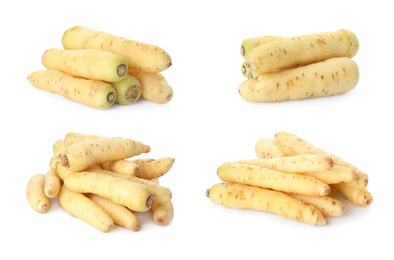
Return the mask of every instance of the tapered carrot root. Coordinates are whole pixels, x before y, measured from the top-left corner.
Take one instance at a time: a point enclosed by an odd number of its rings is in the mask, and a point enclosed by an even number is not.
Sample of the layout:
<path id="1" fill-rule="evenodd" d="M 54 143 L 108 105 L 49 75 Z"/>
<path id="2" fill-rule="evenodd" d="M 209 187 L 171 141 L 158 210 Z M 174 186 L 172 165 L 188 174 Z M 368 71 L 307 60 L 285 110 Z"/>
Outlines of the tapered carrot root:
<path id="1" fill-rule="evenodd" d="M 265 189 L 259 187 L 251 186 L 235 183 L 219 183 L 214 185 L 207 191 L 206 195 L 215 203 L 229 208 L 246 209 L 250 209 L 275 213 L 287 218 L 312 225 L 321 226 L 326 224 L 326 220 L 320 211 L 316 207 L 289 196 L 281 192 Z"/>
<path id="2" fill-rule="evenodd" d="M 151 101 L 158 104 L 163 104 L 167 103 L 172 99 L 173 95 L 173 90 L 164 77 L 161 73 L 146 73 L 142 71 L 129 69 L 128 73 L 134 77 L 140 82 L 142 90 L 141 95 L 143 99 Z"/>
<path id="3" fill-rule="evenodd" d="M 267 159 L 247 159 L 238 161 L 238 163 L 255 165 L 257 166 L 264 167 L 279 171 L 291 173 L 298 173 L 319 172 L 331 170 L 333 166 L 333 162 L 331 158 L 327 156 L 311 155 L 298 155 L 296 156 Z"/>
<path id="4" fill-rule="evenodd" d="M 335 165 L 340 166 L 347 167 L 351 169 L 355 170 L 358 176 L 357 181 L 353 182 L 350 185 L 358 189 L 362 189 L 366 187 L 368 183 L 368 176 L 360 170 L 357 167 L 333 154 L 327 152 L 315 146 L 303 139 L 291 133 L 284 131 L 275 134 L 275 142 L 279 149 L 286 154 L 291 156 L 295 155 L 306 154 L 325 155 L 333 159 Z"/>
<path id="5" fill-rule="evenodd" d="M 52 198 L 57 196 L 60 190 L 61 186 L 61 181 L 57 173 L 52 170 L 49 170 L 45 175 L 45 180 L 44 191 L 45 195 L 49 198 Z"/>
<path id="6" fill-rule="evenodd" d="M 265 73 L 273 71 L 277 69 L 284 68 L 295 65 L 306 65 L 335 57 L 346 57 L 351 58 L 355 56 L 359 48 L 359 43 L 357 38 L 354 33 L 348 30 L 338 30 L 338 31 L 315 34 L 311 34 L 278 40 L 265 44 L 256 47 L 250 51 L 246 59 L 247 66 L 256 72 Z"/>
<path id="7" fill-rule="evenodd" d="M 98 195 L 92 193 L 85 195 L 104 210 L 113 220 L 116 225 L 121 226 L 128 229 L 132 231 L 138 231 L 140 227 L 139 221 L 135 215 L 127 208 L 121 205 L 113 203 L 113 202 Z"/>
<path id="8" fill-rule="evenodd" d="M 153 216 L 154 221 L 158 224 L 164 226 L 169 224 L 173 218 L 174 216 L 174 209 L 173 205 L 171 201 L 168 202 L 164 204 L 154 203 L 154 204 L 151 209 Z"/>
<path id="9" fill-rule="evenodd" d="M 68 99 L 94 108 L 99 109 L 105 109 L 113 105 L 116 99 L 116 93 L 114 88 L 108 83 L 100 81 L 78 78 L 72 76 L 56 70 L 41 70 L 29 74 L 28 79 L 33 86 L 58 94 Z"/>
<path id="10" fill-rule="evenodd" d="M 323 183 L 312 177 L 298 174 L 286 173 L 281 172 L 258 166 L 231 162 L 222 164 L 216 172 L 221 180 L 229 182 L 234 182 L 266 188 L 268 188 L 289 193 L 293 193 L 314 196 L 321 196 L 328 195 L 331 189 L 329 185 Z"/>
<path id="11" fill-rule="evenodd" d="M 316 207 L 322 212 L 323 216 L 333 217 L 342 216 L 345 211 L 345 209 L 341 201 L 332 198 L 328 196 L 314 197 L 316 196 L 308 196 L 297 194 L 289 194 L 290 196 L 310 204 L 315 206 Z"/>
<path id="12" fill-rule="evenodd" d="M 123 179 L 131 182 L 135 182 L 144 185 L 149 188 L 152 192 L 152 195 L 154 199 L 154 203 L 153 204 L 157 203 L 158 204 L 164 204 L 168 203 L 171 199 L 172 198 L 172 194 L 169 188 L 159 185 L 154 182 L 133 176 L 127 175 L 122 174 L 106 170 L 96 167 L 92 167 L 88 169 L 88 170 L 92 172 L 95 172 L 112 176 L 114 177 Z"/>
<path id="13" fill-rule="evenodd" d="M 276 102 L 290 100 L 297 100 L 315 97 L 331 96 L 341 94 L 350 91 L 357 85 L 359 78 L 359 72 L 357 64 L 349 58 L 342 57 L 340 58 L 334 58 L 300 67 L 295 68 L 282 71 L 262 74 L 253 79 L 249 79 L 241 83 L 238 90 L 241 97 L 248 101 L 261 102 Z"/>
<path id="14" fill-rule="evenodd" d="M 43 65 L 48 69 L 54 69 L 76 77 L 81 77 L 89 79 L 106 81 L 109 82 L 117 82 L 123 79 L 127 74 L 128 67 L 127 62 L 124 58 L 118 55 L 98 49 L 78 50 L 66 50 L 53 48 L 46 51 L 44 53 L 41 60 Z"/>
<path id="15" fill-rule="evenodd" d="M 74 172 L 67 175 L 64 180 L 64 185 L 71 190 L 82 193 L 94 193 L 110 200 L 115 203 L 123 205 L 133 211 L 142 212 L 149 210 L 155 200 L 152 196 L 152 191 L 146 186 L 139 183 L 133 182 L 120 178 L 115 177 L 105 174 L 94 172 L 86 172 Z"/>
<path id="16" fill-rule="evenodd" d="M 366 189 L 357 189 L 348 185 L 345 183 L 338 183 L 340 184 L 335 184 L 331 185 L 335 190 L 339 192 L 342 196 L 354 204 L 354 205 L 364 207 L 368 206 L 372 203 L 373 199 L 373 197 L 371 193 Z"/>
<path id="17" fill-rule="evenodd" d="M 72 171 L 81 171 L 92 165 L 103 162 L 124 159 L 144 153 L 150 152 L 150 147 L 141 142 L 126 138 L 102 138 L 104 139 L 92 140 L 83 142 L 75 143 L 67 147 L 64 151 L 64 153 L 58 156 L 61 160 L 63 165 Z"/>
<path id="18" fill-rule="evenodd" d="M 100 49 L 117 54 L 125 58 L 128 63 L 129 68 L 146 71 L 152 73 L 159 72 L 167 68 L 171 65 L 171 58 L 163 49 L 156 46 L 116 36 L 100 31 L 81 26 L 74 26 L 65 31 L 62 38 L 62 42 L 64 49 Z"/>
<path id="19" fill-rule="evenodd" d="M 32 177 L 31 178 L 27 184 L 26 189 L 26 193 L 27 199 L 31 207 L 36 211 L 40 213 L 43 213 L 47 211 L 49 207 L 49 201 L 48 197 L 44 194 L 45 176 L 42 174 L 37 174 Z"/>
<path id="20" fill-rule="evenodd" d="M 272 158 L 284 157 L 285 155 L 276 145 L 274 139 L 267 137 L 263 137 L 258 140 L 255 146 L 255 153 L 257 157 L 257 158 L 261 159 Z"/>
<path id="21" fill-rule="evenodd" d="M 141 86 L 140 82 L 134 77 L 130 75 L 126 75 L 125 78 L 118 82 L 114 82 L 110 84 L 115 88 L 116 92 L 116 103 L 120 104 L 125 105 L 131 104 L 135 102 L 140 98 L 142 89 Z"/>
<path id="22" fill-rule="evenodd" d="M 91 225 L 99 230 L 103 232 L 107 232 L 111 230 L 114 225 L 113 221 L 103 209 L 87 197 L 80 193 L 69 190 L 66 186 L 63 185 L 58 196 L 59 201 L 61 206 L 67 213 L 80 219 Z"/>
<path id="23" fill-rule="evenodd" d="M 166 157 L 148 162 L 147 163 L 139 164 L 139 170 L 137 174 L 137 177 L 150 180 L 151 179 L 155 179 L 161 177 L 167 173 L 168 173 L 171 168 L 172 167 L 175 160 L 174 158 L 169 157 Z"/>
<path id="24" fill-rule="evenodd" d="M 353 182 L 357 180 L 358 176 L 355 170 L 345 167 L 339 166 L 335 166 L 330 169 L 331 170 L 320 172 L 315 172 L 301 173 L 306 175 L 311 176 L 327 184 L 345 183 L 349 183 Z"/>

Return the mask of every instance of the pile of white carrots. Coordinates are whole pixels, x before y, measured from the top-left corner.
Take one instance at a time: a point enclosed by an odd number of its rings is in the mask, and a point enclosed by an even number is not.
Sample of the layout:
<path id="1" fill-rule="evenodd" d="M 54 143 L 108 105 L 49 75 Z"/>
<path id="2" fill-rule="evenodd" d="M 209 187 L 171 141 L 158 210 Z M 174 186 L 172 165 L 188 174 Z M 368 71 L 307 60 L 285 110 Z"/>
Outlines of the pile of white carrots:
<path id="1" fill-rule="evenodd" d="M 173 98 L 173 91 L 161 72 L 171 66 L 172 62 L 169 54 L 160 47 L 112 35 L 108 33 L 81 26 L 74 26 L 65 31 L 62 38 L 63 49 L 54 48 L 46 50 L 42 56 L 41 62 L 46 69 L 33 72 L 28 75 L 28 79 L 33 86 L 61 95 L 70 100 L 98 109 L 107 109 L 115 103 L 125 105 L 135 103 L 140 97 L 158 104 L 168 103 Z"/>
<path id="2" fill-rule="evenodd" d="M 285 131 L 276 134 L 274 139 L 266 137 L 262 138 L 256 143 L 255 150 L 258 159 L 246 159 L 222 164 L 217 171 L 219 178 L 224 182 L 216 184 L 206 191 L 206 195 L 215 203 L 226 207 L 242 209 L 250 209 L 275 213 L 290 219 L 316 226 L 327 225 L 326 217 L 337 217 L 342 215 L 345 210 L 343 203 L 334 195 L 342 196 L 357 206 L 365 207 L 371 204 L 373 199 L 371 193 L 366 189 L 368 182 L 368 176 L 353 165 L 332 154 L 328 153 L 293 134 Z"/>
<path id="3" fill-rule="evenodd" d="M 140 222 L 133 212 L 145 212 L 150 211 L 155 222 L 160 225 L 168 225 L 174 216 L 174 210 L 172 202 L 172 194 L 169 188 L 160 185 L 158 178 L 168 173 L 174 162 L 174 158 L 166 157 L 158 159 L 148 158 L 140 158 L 135 156 L 150 152 L 150 146 L 128 138 L 108 138 L 99 136 L 76 133 L 68 133 L 64 139 L 60 139 L 53 145 L 53 156 L 50 161 L 50 169 L 44 174 L 40 173 L 32 176 L 26 187 L 27 200 L 33 209 L 41 214 L 48 211 L 51 198 L 57 198 L 62 208 L 69 214 L 82 220 L 103 232 L 108 232 L 116 225 L 135 231 L 140 230 Z"/>
<path id="4" fill-rule="evenodd" d="M 241 83 L 238 90 L 242 98 L 248 101 L 259 102 L 276 102 L 290 100 L 297 100 L 315 97 L 338 95 L 349 91 L 357 85 L 359 78 L 358 66 L 351 58 L 355 56 L 359 49 L 359 41 L 355 34 L 351 31 L 343 29 L 331 32 L 308 34 L 289 38 L 274 36 L 264 36 L 245 39 L 241 45 L 241 54 L 245 60 L 242 64 L 242 74 L 249 79 Z"/>

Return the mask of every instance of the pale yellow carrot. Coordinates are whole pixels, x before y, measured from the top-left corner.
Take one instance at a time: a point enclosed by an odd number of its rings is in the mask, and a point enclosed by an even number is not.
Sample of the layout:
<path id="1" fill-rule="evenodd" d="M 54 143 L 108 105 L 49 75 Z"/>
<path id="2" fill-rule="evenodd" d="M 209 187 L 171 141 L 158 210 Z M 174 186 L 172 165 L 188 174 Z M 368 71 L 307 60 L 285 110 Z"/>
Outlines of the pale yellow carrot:
<path id="1" fill-rule="evenodd" d="M 122 56 L 128 63 L 128 67 L 133 69 L 145 71 L 151 73 L 159 72 L 170 67 L 172 63 L 170 55 L 161 48 L 157 46 L 136 41 L 117 36 L 112 35 L 108 33 L 82 26 L 74 26 L 65 31 L 62 38 L 62 44 L 64 49 L 100 49 Z"/>
<path id="2" fill-rule="evenodd" d="M 43 213 L 47 211 L 49 207 L 49 200 L 47 196 L 45 195 L 44 191 L 45 179 L 45 175 L 39 173 L 31 177 L 27 184 L 26 189 L 26 196 L 29 203 L 32 208 L 39 213 Z"/>
<path id="3" fill-rule="evenodd" d="M 81 193 L 72 191 L 63 185 L 62 186 L 58 196 L 59 201 L 62 208 L 70 215 L 78 218 L 82 220 L 91 225 L 102 232 L 107 232 L 111 230 L 114 226 L 114 222 L 102 208 Z"/>
<path id="4" fill-rule="evenodd" d="M 226 162 L 219 167 L 217 171 L 218 176 L 221 180 L 229 182 L 234 182 L 266 188 L 289 193 L 293 193 L 314 196 L 321 196 L 328 195 L 331 189 L 329 185 L 319 181 L 313 177 L 299 174 L 289 173 L 285 173 L 258 166 L 238 163 L 234 162 Z"/>
<path id="5" fill-rule="evenodd" d="M 319 172 L 331 170 L 333 166 L 333 162 L 331 158 L 327 156 L 319 155 L 315 155 L 303 154 L 305 155 L 300 155 L 283 157 L 266 159 L 246 159 L 238 161 L 238 163 L 246 164 L 250 164 L 268 168 L 279 171 L 291 173 L 300 173 Z"/>
<path id="6" fill-rule="evenodd" d="M 113 105 L 116 99 L 116 93 L 114 88 L 110 84 L 106 82 L 75 77 L 56 70 L 44 70 L 36 71 L 28 75 L 29 82 L 34 86 L 41 89 L 56 93 L 70 100 L 98 109 L 105 109 Z"/>
<path id="7" fill-rule="evenodd" d="M 52 48 L 45 51 L 41 60 L 43 65 L 48 69 L 52 69 L 60 71 L 73 76 L 78 77 L 109 82 L 117 82 L 123 79 L 127 74 L 128 67 L 127 62 L 123 57 L 109 52 L 97 49 L 77 50 L 68 50 Z"/>
<path id="8" fill-rule="evenodd" d="M 332 58 L 319 62 L 291 69 L 284 70 L 279 72 L 262 73 L 254 79 L 247 79 L 240 84 L 238 90 L 241 97 L 247 101 L 258 102 L 275 102 L 304 99 L 318 97 L 323 97 L 337 95 L 347 92 L 355 88 L 359 80 L 359 70 L 357 64 L 349 58 L 342 57 Z"/>
<path id="9" fill-rule="evenodd" d="M 67 167 L 70 171 L 81 171 L 92 165 L 103 162 L 129 158 L 140 154 L 150 152 L 150 147 L 141 142 L 126 138 L 101 138 L 103 139 L 91 140 L 75 143 L 67 147 L 64 151 L 64 153 L 58 156 L 61 160 L 63 165 Z"/>
<path id="10" fill-rule="evenodd" d="M 275 213 L 287 218 L 295 220 L 302 223 L 319 226 L 326 225 L 326 221 L 323 215 L 316 207 L 289 196 L 281 192 L 258 187 L 234 183 L 219 183 L 212 186 L 205 194 L 216 204 L 231 208 L 242 209 L 250 209 L 259 211 L 263 211 Z"/>

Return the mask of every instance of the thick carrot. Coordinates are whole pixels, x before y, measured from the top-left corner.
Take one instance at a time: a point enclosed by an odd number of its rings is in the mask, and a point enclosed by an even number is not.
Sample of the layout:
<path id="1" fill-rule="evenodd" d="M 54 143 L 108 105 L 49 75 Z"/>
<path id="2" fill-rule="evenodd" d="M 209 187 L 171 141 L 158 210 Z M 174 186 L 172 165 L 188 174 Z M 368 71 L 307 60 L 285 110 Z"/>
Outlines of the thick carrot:
<path id="1" fill-rule="evenodd" d="M 56 70 L 41 70 L 29 74 L 28 79 L 33 86 L 55 93 L 59 94 L 68 99 L 98 109 L 105 109 L 113 105 L 116 99 L 116 91 L 110 84 L 105 82 L 74 77 L 72 76 Z"/>
<path id="2" fill-rule="evenodd" d="M 89 79 L 100 80 L 110 82 L 117 82 L 123 79 L 127 74 L 128 67 L 127 62 L 123 57 L 109 52 L 97 49 L 77 50 L 66 50 L 53 48 L 53 49 L 46 50 L 42 56 L 41 63 L 48 69 L 54 69 L 76 77 L 81 77 Z"/>
<path id="3" fill-rule="evenodd" d="M 122 205 L 116 204 L 111 201 L 96 194 L 89 193 L 86 196 L 103 209 L 113 220 L 116 225 L 126 228 L 132 231 L 138 231 L 140 227 L 139 221 L 135 215 L 127 208 Z"/>
<path id="4" fill-rule="evenodd" d="M 110 84 L 115 88 L 116 94 L 116 103 L 120 104 L 125 105 L 131 104 L 135 102 L 140 98 L 142 89 L 141 86 L 140 82 L 134 77 L 130 75 L 126 75 L 125 78 L 118 82 L 114 82 Z"/>
<path id="5" fill-rule="evenodd" d="M 71 171 L 81 171 L 92 165 L 104 162 L 122 159 L 126 159 L 130 157 L 149 152 L 151 148 L 139 141 L 135 141 L 129 138 L 103 138 L 96 140 L 90 140 L 73 144 L 67 147 L 64 151 L 64 153 L 57 156 L 62 160 L 62 165 L 67 167 Z"/>
<path id="6" fill-rule="evenodd" d="M 112 35 L 108 33 L 92 29 L 82 26 L 74 26 L 65 31 L 62 38 L 62 42 L 64 49 L 100 49 L 117 54 L 125 58 L 128 63 L 129 68 L 145 71 L 151 73 L 159 72 L 167 68 L 171 65 L 171 59 L 168 53 L 161 48 L 156 46 Z"/>
<path id="7" fill-rule="evenodd" d="M 172 201 L 168 201 L 167 203 L 163 204 L 158 203 L 154 203 L 151 209 L 153 216 L 154 221 L 158 224 L 164 226 L 169 224 L 173 218 L 174 216 L 174 209 Z"/>
<path id="8" fill-rule="evenodd" d="M 150 209 L 154 201 L 151 189 L 144 185 L 136 182 L 133 182 L 120 178 L 101 173 L 84 171 L 85 172 L 74 172 L 67 175 L 64 180 L 64 185 L 69 189 L 76 192 L 85 193 L 93 193 L 99 195 L 112 201 L 115 203 L 123 205 L 134 211 L 140 212 L 144 212 Z"/>
<path id="9" fill-rule="evenodd" d="M 302 66 L 335 57 L 346 57 L 351 58 L 355 56 L 359 48 L 359 43 L 355 34 L 348 30 L 337 30 L 339 31 L 305 35 L 273 41 L 256 47 L 250 51 L 246 59 L 246 65 L 254 71 L 262 73 L 270 72 L 282 68 L 298 65 Z"/>
<path id="10" fill-rule="evenodd" d="M 146 73 L 142 71 L 129 69 L 128 73 L 134 77 L 140 82 L 142 90 L 141 95 L 143 99 L 151 101 L 158 104 L 162 104 L 167 103 L 172 99 L 173 95 L 173 90 L 164 77 L 161 73 Z"/>
<path id="11" fill-rule="evenodd" d="M 169 172 L 169 171 L 173 165 L 175 159 L 170 157 L 164 157 L 153 161 L 141 164 L 139 164 L 139 170 L 137 174 L 137 177 L 150 180 L 151 179 L 155 179 L 160 177 L 164 175 Z"/>
<path id="12" fill-rule="evenodd" d="M 255 165 L 268 168 L 279 171 L 293 173 L 298 173 L 319 172 L 331 170 L 333 166 L 333 162 L 331 158 L 327 156 L 319 155 L 310 155 L 306 154 L 304 155 L 290 156 L 286 157 L 266 159 L 246 159 L 238 161 L 238 163 L 249 164 Z"/>
<path id="13" fill-rule="evenodd" d="M 326 220 L 320 211 L 316 207 L 289 196 L 281 192 L 265 189 L 259 187 L 251 186 L 235 183 L 219 183 L 212 186 L 207 190 L 206 195 L 216 204 L 231 208 L 244 209 L 250 209 L 275 213 L 287 218 L 312 225 L 321 226 L 326 224 Z"/>
<path id="14" fill-rule="evenodd" d="M 248 101 L 261 102 L 276 102 L 290 100 L 296 100 L 317 97 L 337 95 L 350 91 L 357 85 L 359 78 L 359 70 L 357 64 L 349 58 L 342 57 L 340 58 L 333 58 L 323 61 L 299 67 L 278 72 L 265 73 L 258 76 L 254 79 L 248 79 L 241 83 L 238 90 L 241 97 Z"/>
<path id="15" fill-rule="evenodd" d="M 372 203 L 373 199 L 372 195 L 366 188 L 362 189 L 358 189 L 351 186 L 346 183 L 339 183 L 337 184 L 332 184 L 331 186 L 337 191 L 345 198 L 354 204 L 354 205 L 364 207 L 368 206 Z"/>
<path id="16" fill-rule="evenodd" d="M 309 196 L 297 194 L 289 194 L 289 196 L 293 197 L 300 200 L 315 206 L 316 207 L 322 212 L 323 216 L 335 217 L 343 215 L 345 209 L 341 201 L 335 199 L 328 196 L 322 196 L 318 197 L 314 196 Z"/>
<path id="17" fill-rule="evenodd" d="M 217 171 L 218 176 L 221 180 L 229 182 L 234 182 L 266 188 L 268 188 L 289 193 L 301 194 L 313 196 L 323 196 L 328 195 L 331 189 L 329 185 L 319 181 L 313 177 L 299 174 L 289 173 L 285 173 L 258 166 L 231 162 L 227 162 L 220 166 Z"/>
<path id="18" fill-rule="evenodd" d="M 56 172 L 52 170 L 48 170 L 45 175 L 45 180 L 44 191 L 45 195 L 49 198 L 52 198 L 57 196 L 60 190 L 61 186 L 61 181 L 59 177 Z"/>
<path id="19" fill-rule="evenodd" d="M 47 196 L 45 195 L 44 191 L 45 179 L 45 175 L 41 174 L 37 174 L 33 176 L 32 176 L 28 183 L 27 184 L 26 189 L 26 193 L 27 199 L 30 205 L 33 209 L 39 213 L 43 213 L 47 211 L 49 207 L 49 200 Z"/>
<path id="20" fill-rule="evenodd" d="M 291 156 L 295 155 L 306 154 L 325 155 L 331 158 L 336 166 L 340 166 L 347 167 L 356 171 L 357 175 L 357 180 L 353 182 L 345 184 L 350 185 L 358 189 L 363 189 L 367 186 L 368 182 L 368 177 L 365 173 L 360 170 L 355 166 L 333 154 L 327 152 L 317 147 L 303 139 L 291 133 L 284 131 L 275 134 L 275 142 L 279 149 L 287 155 Z"/>
<path id="21" fill-rule="evenodd" d="M 159 185 L 152 181 L 139 178 L 134 176 L 126 175 L 106 170 L 104 170 L 98 167 L 91 167 L 87 169 L 89 171 L 104 174 L 106 174 L 117 178 L 121 178 L 131 182 L 135 182 L 146 186 L 152 191 L 152 195 L 154 199 L 154 204 L 158 203 L 159 204 L 164 204 L 168 203 L 171 199 L 172 198 L 172 194 L 169 188 Z"/>
<path id="22" fill-rule="evenodd" d="M 67 213 L 80 219 L 91 225 L 99 230 L 103 232 L 107 232 L 111 230 L 114 226 L 114 222 L 103 209 L 91 200 L 82 194 L 78 192 L 71 191 L 63 184 L 58 196 L 59 201 L 61 206 Z"/>
<path id="23" fill-rule="evenodd" d="M 139 166 L 135 163 L 131 161 L 127 160 L 117 160 L 113 161 L 110 161 L 101 163 L 101 167 L 105 170 L 106 170 L 126 175 L 135 176 L 138 174 L 139 170 Z"/>
<path id="24" fill-rule="evenodd" d="M 356 181 L 358 176 L 355 170 L 346 167 L 340 166 L 333 166 L 331 170 L 319 172 L 312 172 L 300 173 L 306 175 L 311 176 L 327 184 L 346 183 Z"/>

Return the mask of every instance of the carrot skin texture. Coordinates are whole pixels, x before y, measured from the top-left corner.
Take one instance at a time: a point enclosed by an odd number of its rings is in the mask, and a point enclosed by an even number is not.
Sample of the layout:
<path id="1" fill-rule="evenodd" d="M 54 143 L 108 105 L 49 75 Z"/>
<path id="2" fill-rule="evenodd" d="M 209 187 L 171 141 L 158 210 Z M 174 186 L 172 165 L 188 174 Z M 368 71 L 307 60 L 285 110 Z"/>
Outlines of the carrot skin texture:
<path id="1" fill-rule="evenodd" d="M 162 71 L 170 67 L 172 63 L 171 58 L 168 53 L 161 48 L 157 46 L 152 45 L 112 35 L 108 33 L 81 26 L 74 26 L 65 31 L 62 38 L 62 44 L 64 49 L 100 49 L 117 54 L 126 59 L 129 68 L 138 70 L 142 70 L 149 73 L 154 73 Z"/>
<path id="2" fill-rule="evenodd" d="M 62 161 L 63 166 L 67 166 L 70 171 L 81 171 L 92 165 L 104 162 L 122 159 L 126 159 L 130 157 L 149 152 L 151 148 L 139 141 L 135 141 L 129 138 L 102 138 L 104 139 L 90 140 L 73 144 L 67 147 L 64 151 L 64 153 L 58 156 Z"/>
<path id="3" fill-rule="evenodd" d="M 331 158 L 327 156 L 319 155 L 312 155 L 304 154 L 306 155 L 289 156 L 280 158 L 262 159 L 247 159 L 238 161 L 238 163 L 249 164 L 264 167 L 283 172 L 293 173 L 297 173 L 318 172 L 331 170 L 333 166 L 333 162 Z"/>
<path id="4" fill-rule="evenodd" d="M 305 154 L 326 155 L 333 159 L 334 165 L 340 166 L 347 167 L 356 171 L 358 180 L 346 184 L 354 187 L 358 189 L 363 189 L 367 187 L 368 181 L 368 177 L 365 173 L 360 170 L 355 166 L 333 154 L 327 152 L 315 146 L 309 142 L 291 133 L 284 131 L 275 134 L 275 142 L 279 149 L 287 155 L 292 156 L 296 155 Z"/>
<path id="5" fill-rule="evenodd" d="M 57 173 L 52 170 L 49 170 L 45 175 L 45 180 L 44 191 L 45 195 L 49 198 L 52 198 L 57 196 L 60 190 L 61 186 L 61 182 L 60 178 L 57 174 Z"/>
<path id="6" fill-rule="evenodd" d="M 41 70 L 29 74 L 28 79 L 33 86 L 58 94 L 70 100 L 98 109 L 104 109 L 108 108 L 114 104 L 116 97 L 115 89 L 108 83 L 100 81 L 78 78 L 72 76 L 56 70 Z"/>
<path id="7" fill-rule="evenodd" d="M 142 71 L 129 69 L 128 73 L 139 81 L 141 85 L 142 90 L 141 91 L 141 97 L 146 100 L 151 101 L 157 104 L 164 104 L 169 102 L 173 97 L 173 89 L 168 83 L 164 76 L 160 73 L 146 73 Z"/>
<path id="8" fill-rule="evenodd" d="M 359 43 L 355 33 L 344 29 L 331 32 L 310 34 L 286 38 L 258 46 L 250 51 L 246 59 L 246 65 L 254 71 L 262 73 L 266 73 L 278 69 L 290 67 L 295 65 L 302 66 L 318 62 L 336 57 L 344 57 L 351 58 L 355 56 L 359 48 Z"/>
<path id="9" fill-rule="evenodd" d="M 26 187 L 26 193 L 27 199 L 30 205 L 33 209 L 39 213 L 43 213 L 47 211 L 49 207 L 49 201 L 48 197 L 44 194 L 45 176 L 42 174 L 37 174 L 33 176 L 32 176 L 28 183 Z"/>
<path id="10" fill-rule="evenodd" d="M 241 83 L 238 90 L 241 97 L 247 101 L 258 102 L 277 102 L 291 100 L 297 100 L 318 97 L 332 96 L 344 93 L 349 91 L 356 87 L 359 79 L 359 70 L 357 64 L 349 58 L 343 57 L 338 58 L 334 58 L 300 67 L 276 72 L 261 74 L 254 79 L 248 79 Z"/>
<path id="11" fill-rule="evenodd" d="M 158 224 L 162 226 L 168 225 L 170 223 L 174 216 L 174 209 L 172 201 L 168 201 L 168 202 L 164 204 L 158 203 L 154 203 L 151 209 L 153 216 L 154 221 Z"/>
<path id="12" fill-rule="evenodd" d="M 323 216 L 334 217 L 342 216 L 345 211 L 345 209 L 341 201 L 332 198 L 328 196 L 315 197 L 296 194 L 289 194 L 289 196 L 293 197 L 300 200 L 315 206 L 322 212 Z"/>
<path id="13" fill-rule="evenodd" d="M 42 64 L 48 69 L 54 69 L 76 77 L 81 77 L 89 79 L 98 80 L 109 82 L 117 82 L 123 79 L 127 74 L 128 67 L 127 62 L 124 58 L 118 55 L 108 52 L 96 49 L 80 50 L 66 50 L 53 48 L 45 51 L 41 60 Z"/>
<path id="14" fill-rule="evenodd" d="M 123 227 L 128 229 L 132 231 L 138 231 L 140 227 L 139 221 L 135 215 L 127 208 L 122 205 L 116 204 L 109 200 L 100 196 L 95 194 L 90 193 L 86 195 L 86 196 L 103 209 L 113 220 L 115 224 Z"/>
<path id="15" fill-rule="evenodd" d="M 217 171 L 218 176 L 222 181 L 239 183 L 243 184 L 256 186 L 264 188 L 268 188 L 289 193 L 301 194 L 313 196 L 323 196 L 328 195 L 331 189 L 329 185 L 323 183 L 312 177 L 299 174 L 285 173 L 258 166 L 245 164 L 241 164 L 233 162 L 227 162 L 220 166 Z"/>
<path id="16" fill-rule="evenodd" d="M 69 215 L 74 216 L 82 220 L 91 225 L 102 232 L 107 232 L 111 230 L 114 225 L 113 221 L 104 210 L 91 200 L 82 194 L 80 193 L 69 190 L 66 186 L 62 185 L 61 189 L 58 196 L 59 201 L 61 206 Z"/>
<path id="17" fill-rule="evenodd" d="M 207 192 L 207 196 L 216 204 L 231 208 L 242 209 L 250 209 L 275 213 L 290 219 L 293 219 L 300 222 L 318 226 L 326 225 L 326 220 L 320 211 L 315 207 L 301 201 L 293 198 L 281 192 L 266 189 L 258 187 L 245 185 L 236 183 L 219 183 L 212 186 Z"/>
<path id="18" fill-rule="evenodd" d="M 172 194 L 169 188 L 160 185 L 152 181 L 144 179 L 129 175 L 125 175 L 123 174 L 97 168 L 92 169 L 88 168 L 89 171 L 105 174 L 118 178 L 121 178 L 131 182 L 134 182 L 139 183 L 148 187 L 152 191 L 152 195 L 154 199 L 153 205 L 158 204 L 166 204 L 171 200 L 172 196 Z"/>
<path id="19" fill-rule="evenodd" d="M 131 210 L 139 212 L 144 212 L 150 209 L 154 201 L 151 190 L 147 186 L 134 182 L 104 174 L 93 172 L 84 171 L 82 172 L 74 172 L 67 175 L 64 180 L 64 185 L 70 190 L 81 193 L 94 193 L 110 200 L 115 203 L 125 206 Z"/>

